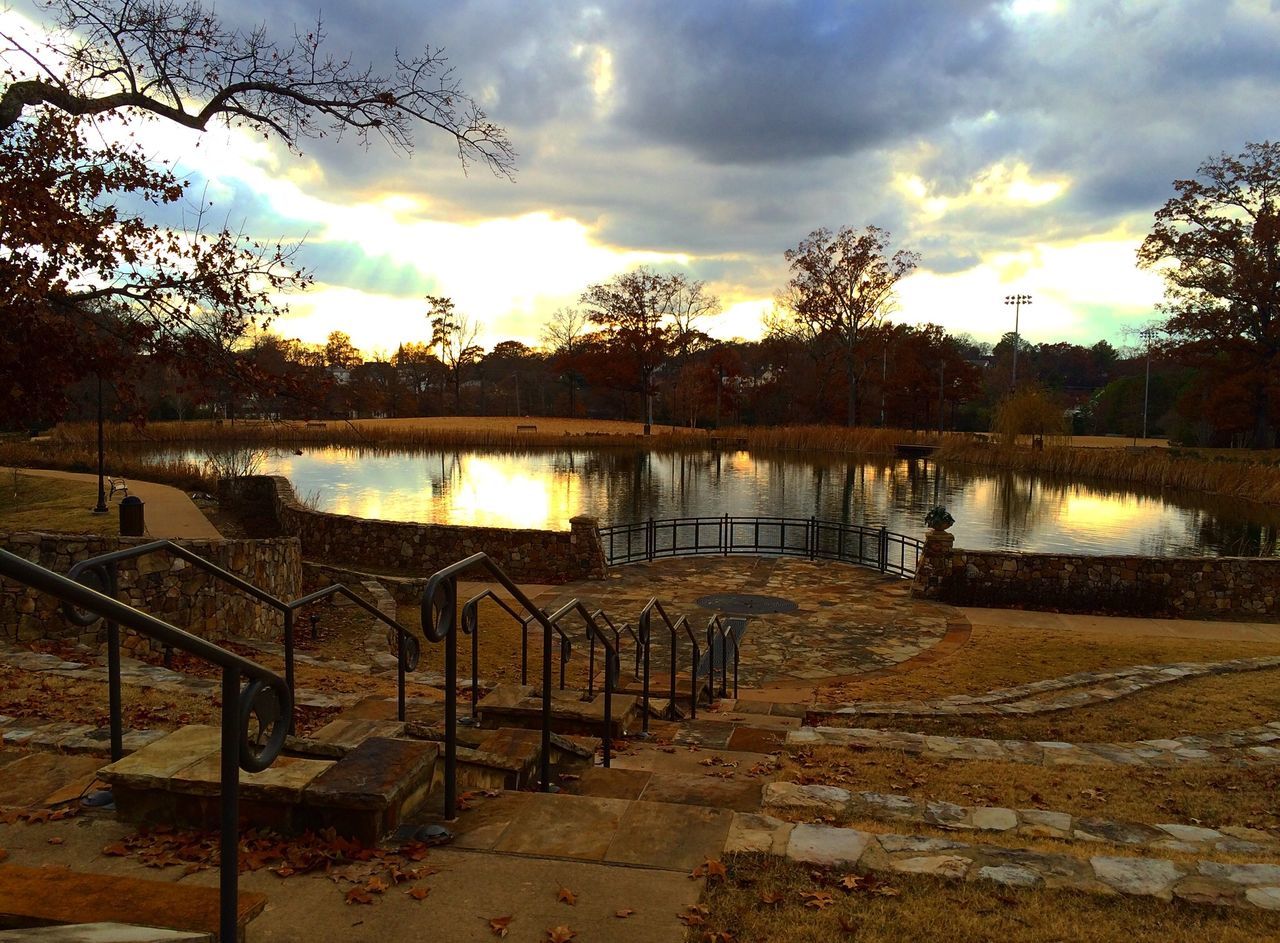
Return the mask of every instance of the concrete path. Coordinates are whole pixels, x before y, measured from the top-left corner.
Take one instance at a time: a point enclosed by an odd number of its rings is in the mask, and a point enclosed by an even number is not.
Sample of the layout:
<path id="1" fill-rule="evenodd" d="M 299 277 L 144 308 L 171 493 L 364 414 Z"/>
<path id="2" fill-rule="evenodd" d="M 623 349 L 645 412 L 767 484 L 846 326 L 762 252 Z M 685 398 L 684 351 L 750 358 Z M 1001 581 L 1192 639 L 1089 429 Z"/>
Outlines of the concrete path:
<path id="1" fill-rule="evenodd" d="M 1219 621 L 1096 616 L 1019 610 L 976 608 L 960 608 L 973 627 L 1055 630 L 1109 635 L 1116 638 L 1147 637 L 1232 641 L 1280 641 L 1280 623 Z"/>
<path id="2" fill-rule="evenodd" d="M 222 535 L 184 492 L 172 486 L 128 479 L 129 495 L 135 495 L 143 501 L 147 536 L 159 539 L 222 539 Z M 24 475 L 92 483 L 96 485 L 98 475 L 54 470 L 25 468 L 18 471 Z M 109 501 L 111 515 L 118 515 L 117 507 L 120 495 Z"/>

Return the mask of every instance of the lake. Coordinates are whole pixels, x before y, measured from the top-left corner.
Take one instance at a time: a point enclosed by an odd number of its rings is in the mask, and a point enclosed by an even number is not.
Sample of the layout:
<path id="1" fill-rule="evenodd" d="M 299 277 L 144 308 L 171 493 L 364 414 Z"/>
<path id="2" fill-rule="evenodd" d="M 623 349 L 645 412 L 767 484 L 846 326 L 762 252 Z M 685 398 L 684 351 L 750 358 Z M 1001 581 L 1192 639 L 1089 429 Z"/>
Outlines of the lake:
<path id="1" fill-rule="evenodd" d="M 299 497 L 326 511 L 379 519 L 563 530 L 574 515 L 589 514 L 608 524 L 686 516 L 770 516 L 813 517 L 876 526 L 918 537 L 928 508 L 942 504 L 954 515 L 957 547 L 1093 554 L 1195 555 L 1275 555 L 1280 531 L 1280 511 L 1264 506 L 1188 493 L 1145 493 L 1021 474 L 962 467 L 940 467 L 927 460 L 856 459 L 807 453 L 754 453 L 746 451 L 663 452 L 602 449 L 400 451 L 317 447 L 298 455 L 287 449 L 258 451 L 261 472 L 289 477 Z M 210 454 L 199 449 L 166 454 L 202 462 Z"/>

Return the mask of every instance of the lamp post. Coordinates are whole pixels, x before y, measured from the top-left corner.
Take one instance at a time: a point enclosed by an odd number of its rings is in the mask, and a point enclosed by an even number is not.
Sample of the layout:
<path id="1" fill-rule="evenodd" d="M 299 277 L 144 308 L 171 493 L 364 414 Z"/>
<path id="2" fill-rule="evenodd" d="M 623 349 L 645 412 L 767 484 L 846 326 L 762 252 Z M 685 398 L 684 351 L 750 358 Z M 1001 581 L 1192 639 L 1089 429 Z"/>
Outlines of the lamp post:
<path id="1" fill-rule="evenodd" d="M 100 371 L 97 375 L 97 441 L 98 463 L 98 493 L 97 504 L 93 509 L 93 513 L 98 514 L 108 513 L 105 491 L 104 427 L 102 379 Z"/>
<path id="2" fill-rule="evenodd" d="M 1015 307 L 1015 330 L 1011 385 L 1010 390 L 1016 392 L 1018 350 L 1020 345 L 1019 338 L 1019 323 L 1020 307 L 1032 304 L 1032 297 L 1028 294 L 1012 294 L 1005 296 L 1004 303 Z"/>

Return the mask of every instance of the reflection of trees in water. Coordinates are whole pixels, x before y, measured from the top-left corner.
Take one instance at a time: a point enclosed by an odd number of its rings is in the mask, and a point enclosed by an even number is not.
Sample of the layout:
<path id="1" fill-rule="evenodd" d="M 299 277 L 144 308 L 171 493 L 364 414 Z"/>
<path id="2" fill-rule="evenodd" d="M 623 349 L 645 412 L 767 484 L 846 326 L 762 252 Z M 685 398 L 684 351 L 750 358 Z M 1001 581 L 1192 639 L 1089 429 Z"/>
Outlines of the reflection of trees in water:
<path id="1" fill-rule="evenodd" d="M 595 514 L 607 522 L 641 521 L 653 517 L 740 515 L 815 517 L 918 533 L 929 506 L 949 506 L 987 546 L 1015 548 L 1048 544 L 1059 548 L 1093 541 L 1093 553 L 1114 537 L 1117 553 L 1271 555 L 1280 553 L 1280 509 L 1190 493 L 1165 494 L 1157 489 L 1109 489 L 1062 478 L 958 467 L 942 468 L 934 461 L 775 452 L 662 452 L 618 448 L 588 449 L 416 450 L 369 448 L 307 449 L 307 458 L 294 460 L 290 451 L 272 451 L 299 476 L 300 494 L 315 486 L 300 463 L 315 463 L 326 491 L 341 485 L 383 493 L 431 489 L 430 506 L 447 507 L 452 493 L 466 481 L 468 463 L 485 459 L 505 465 L 516 475 L 550 478 L 553 488 L 572 489 L 574 510 Z M 188 450 L 161 450 L 144 457 L 203 458 Z M 1072 519 L 1068 511 L 1073 502 L 1093 503 L 1092 513 Z M 1111 519 L 1110 502 L 1127 514 Z M 982 534 L 984 520 L 989 520 L 989 535 Z"/>

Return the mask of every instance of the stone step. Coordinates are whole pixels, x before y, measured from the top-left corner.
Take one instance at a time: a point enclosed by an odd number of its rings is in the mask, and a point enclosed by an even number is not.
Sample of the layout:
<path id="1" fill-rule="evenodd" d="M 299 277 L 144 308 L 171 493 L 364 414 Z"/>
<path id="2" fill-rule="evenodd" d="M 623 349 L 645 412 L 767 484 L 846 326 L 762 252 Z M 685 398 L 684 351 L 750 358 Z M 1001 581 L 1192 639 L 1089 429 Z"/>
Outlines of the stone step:
<path id="1" fill-rule="evenodd" d="M 109 922 L 200 933 L 216 940 L 219 928 L 219 893 L 217 888 L 120 876 L 79 872 L 60 867 L 37 868 L 0 864 L 0 920 L 13 927 Z M 238 898 L 239 937 L 243 939 L 245 925 L 263 911 L 267 900 L 264 894 L 241 891 Z"/>
<path id="2" fill-rule="evenodd" d="M 68 755 L 41 751 L 5 750 L 0 753 L 0 807 L 49 808 L 75 801 L 92 785 L 96 778 L 100 760 L 82 755 Z"/>
<path id="3" fill-rule="evenodd" d="M 415 812 L 427 800 L 438 774 L 436 760 L 440 750 L 437 743 L 412 739 L 370 736 L 351 747 L 328 744 L 341 757 L 330 759 L 283 755 L 264 772 L 239 774 L 239 812 L 243 823 L 289 831 L 333 827 L 340 834 L 371 846 L 397 826 L 405 814 Z M 203 828 L 216 827 L 221 817 L 220 741 L 218 728 L 193 726 L 184 728 L 99 771 L 101 778 L 111 784 L 119 815 L 131 821 L 164 823 Z"/>
<path id="4" fill-rule="evenodd" d="M 628 799 L 704 806 L 743 812 L 759 811 L 762 806 L 762 795 L 765 784 L 758 778 L 737 777 L 735 770 L 722 766 L 713 766 L 698 772 L 679 772 L 638 769 L 596 767 L 585 771 L 576 779 L 566 784 L 565 791 L 575 795 Z M 734 778 L 719 778 L 715 773 L 735 773 Z"/>
<path id="5" fill-rule="evenodd" d="M 612 769 L 643 770 L 655 772 L 705 775 L 710 772 L 734 771 L 736 779 L 748 774 L 764 776 L 778 764 L 773 756 L 761 752 L 681 746 L 666 746 L 634 742 L 627 745 L 626 751 L 615 753 L 612 759 Z"/>
<path id="6" fill-rule="evenodd" d="M 506 727 L 540 728 L 542 721 L 542 700 L 535 687 L 500 683 L 481 701 L 478 708 L 480 726 L 489 728 Z M 552 725 L 556 731 L 569 734 L 601 736 L 605 734 L 604 697 L 599 692 L 590 701 L 583 701 L 578 691 L 555 691 L 552 697 Z M 632 695 L 616 694 L 612 698 L 612 722 L 609 727 L 612 738 L 617 739 L 640 727 L 638 700 Z"/>
<path id="7" fill-rule="evenodd" d="M 157 928 L 111 922 L 81 923 L 0 931 L 0 943 L 12 941 L 28 941 L 32 943 L 209 943 L 216 938 L 208 933 Z"/>
<path id="8" fill-rule="evenodd" d="M 735 813 L 730 810 L 691 804 L 537 792 L 504 792 L 495 797 L 476 797 L 449 827 L 455 834 L 453 847 L 506 854 L 587 861 L 688 872 L 708 858 L 720 857 Z"/>

